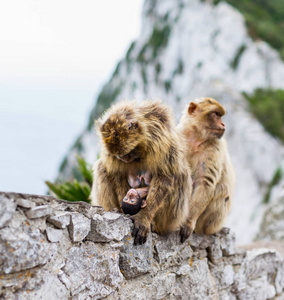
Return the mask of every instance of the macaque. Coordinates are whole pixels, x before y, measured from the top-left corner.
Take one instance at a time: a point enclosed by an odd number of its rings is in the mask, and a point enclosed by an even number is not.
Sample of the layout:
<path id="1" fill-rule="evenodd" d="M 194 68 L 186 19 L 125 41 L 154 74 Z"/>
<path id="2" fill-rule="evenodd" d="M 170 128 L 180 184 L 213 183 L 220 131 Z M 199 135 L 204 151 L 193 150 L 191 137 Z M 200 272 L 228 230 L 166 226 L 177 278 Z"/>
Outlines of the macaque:
<path id="1" fill-rule="evenodd" d="M 146 201 L 147 205 L 136 214 L 131 217 L 134 223 L 133 234 L 135 245 L 145 243 L 151 226 L 153 231 L 162 234 L 181 229 L 181 240 L 188 238 L 188 231 L 182 230 L 188 216 L 188 208 L 192 187 L 191 172 L 185 158 L 185 144 L 177 130 L 168 107 L 156 101 L 145 101 L 140 104 L 125 101 L 114 105 L 96 122 L 96 128 L 101 140 L 102 148 L 100 158 L 94 165 L 94 178 L 91 195 L 92 205 L 100 205 L 106 210 L 121 209 L 121 202 L 131 187 L 138 188 L 140 177 L 146 173 L 150 178 Z M 144 175 L 144 181 L 149 180 Z"/>
<path id="2" fill-rule="evenodd" d="M 121 203 L 121 207 L 122 211 L 126 214 L 134 215 L 138 213 L 141 209 L 142 208 L 146 207 L 147 204 L 146 199 L 149 189 L 148 187 L 143 187 L 141 188 L 133 189 L 133 188 L 128 191 L 126 195 L 123 199 Z"/>
<path id="3" fill-rule="evenodd" d="M 121 204 L 121 208 L 124 213 L 132 215 L 137 214 L 140 210 L 140 209 L 145 207 L 147 205 L 146 198 L 148 194 L 150 182 L 151 182 L 151 176 L 148 172 L 144 171 L 140 173 L 142 174 L 136 173 L 138 172 L 134 173 L 128 175 L 128 182 L 131 188 L 123 199 Z"/>
<path id="4" fill-rule="evenodd" d="M 223 136 L 226 129 L 221 117 L 225 115 L 225 109 L 215 100 L 211 98 L 202 98 L 191 102 L 187 107 L 178 125 L 178 130 L 186 138 L 187 152 L 187 160 L 191 167 L 193 183 L 193 191 L 189 206 L 189 213 L 187 226 L 182 229 L 191 234 L 194 230 L 196 233 L 209 235 L 218 232 L 222 227 L 230 210 L 235 177 L 229 156 L 226 142 Z"/>

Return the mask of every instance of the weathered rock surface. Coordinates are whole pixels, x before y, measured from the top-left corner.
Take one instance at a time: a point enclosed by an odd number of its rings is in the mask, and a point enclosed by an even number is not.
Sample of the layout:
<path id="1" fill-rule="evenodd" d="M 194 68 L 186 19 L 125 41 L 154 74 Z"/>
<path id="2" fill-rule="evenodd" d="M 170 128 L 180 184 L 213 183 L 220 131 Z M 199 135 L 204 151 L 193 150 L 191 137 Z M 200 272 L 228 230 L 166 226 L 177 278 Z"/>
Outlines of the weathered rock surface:
<path id="1" fill-rule="evenodd" d="M 47 237 L 50 242 L 56 242 L 60 241 L 63 235 L 63 231 L 59 229 L 55 229 L 50 227 L 47 227 L 46 230 Z"/>
<path id="2" fill-rule="evenodd" d="M 40 206 L 34 207 L 27 211 L 26 212 L 27 217 L 30 219 L 34 219 L 51 215 L 53 211 L 53 210 L 50 206 L 46 205 L 44 205 Z"/>
<path id="3" fill-rule="evenodd" d="M 259 232 L 257 236 L 257 239 L 264 240 L 284 240 L 284 195 L 281 196 L 283 197 L 279 197 L 278 201 L 275 201 L 269 204 L 265 211 L 261 226 Z"/>
<path id="4" fill-rule="evenodd" d="M 117 241 L 121 241 L 125 235 L 127 235 L 130 231 L 130 227 L 132 223 L 130 220 L 123 215 L 116 213 L 107 212 L 103 215 L 95 214 L 92 218 L 91 225 L 92 229 L 90 233 L 87 237 L 87 239 L 96 242 L 104 242 Z"/>
<path id="5" fill-rule="evenodd" d="M 3 196 L 0 196 L 0 228 L 2 228 L 12 217 L 16 209 L 16 205 L 12 199 L 10 200 Z"/>
<path id="6" fill-rule="evenodd" d="M 147 242 L 140 246 L 134 246 L 131 235 L 132 223 L 128 217 L 116 212 L 104 212 L 101 208 L 83 204 L 58 200 L 48 196 L 25 195 L 12 193 L 0 193 L 0 199 L 5 205 L 2 215 L 9 211 L 8 217 L 0 230 L 0 299 L 7 299 L 127 299 L 229 299 L 284 299 L 284 258 L 274 249 L 256 248 L 240 249 L 235 247 L 235 236 L 228 228 L 224 228 L 217 234 L 210 236 L 193 235 L 181 245 L 178 232 L 162 236 L 151 232 Z M 44 206 L 52 215 L 40 215 L 32 219 L 27 218 L 26 211 Z"/>
<path id="7" fill-rule="evenodd" d="M 61 213 L 52 217 L 48 218 L 47 221 L 54 225 L 56 227 L 60 229 L 63 229 L 67 227 L 70 223 L 70 213 L 68 212 L 66 213 Z"/>
<path id="8" fill-rule="evenodd" d="M 72 213 L 71 216 L 69 228 L 70 236 L 73 242 L 79 242 L 83 240 L 88 234 L 90 232 L 91 224 L 91 220 L 79 213 Z"/>

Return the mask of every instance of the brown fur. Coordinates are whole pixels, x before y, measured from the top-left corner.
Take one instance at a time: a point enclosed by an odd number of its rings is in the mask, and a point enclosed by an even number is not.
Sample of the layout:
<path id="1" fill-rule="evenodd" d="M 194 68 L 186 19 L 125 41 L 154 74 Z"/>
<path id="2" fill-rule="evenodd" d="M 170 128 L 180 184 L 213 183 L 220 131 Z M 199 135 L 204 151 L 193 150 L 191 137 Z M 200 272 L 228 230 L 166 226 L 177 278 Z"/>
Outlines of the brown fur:
<path id="1" fill-rule="evenodd" d="M 134 221 L 134 228 L 135 244 L 145 243 L 151 224 L 154 231 L 161 233 L 165 233 L 179 229 L 184 223 L 187 217 L 189 199 L 192 187 L 190 170 L 185 161 L 185 144 L 176 130 L 173 118 L 167 106 L 163 105 L 159 102 L 145 101 L 139 105 L 134 102 L 122 102 L 111 107 L 97 123 L 97 130 L 101 138 L 102 148 L 101 157 L 94 166 L 94 181 L 91 196 L 92 204 L 103 206 L 107 211 L 116 208 L 120 209 L 120 204 L 130 187 L 127 180 L 128 176 L 138 171 L 147 171 L 152 177 L 147 198 L 147 206 L 136 215 L 132 217 Z M 124 162 L 127 158 L 128 163 Z"/>
<path id="2" fill-rule="evenodd" d="M 224 125 L 221 118 L 225 113 L 224 108 L 215 100 L 211 98 L 202 98 L 190 103 L 186 108 L 178 126 L 178 130 L 183 134 L 186 139 L 187 149 L 187 159 L 192 169 L 193 187 L 193 192 L 189 207 L 189 213 L 188 226 L 191 233 L 194 229 L 197 233 L 204 234 L 211 234 L 215 233 L 221 229 L 230 210 L 234 183 L 235 179 L 233 168 L 229 156 L 225 139 L 221 130 L 215 129 L 218 127 L 222 128 Z"/>

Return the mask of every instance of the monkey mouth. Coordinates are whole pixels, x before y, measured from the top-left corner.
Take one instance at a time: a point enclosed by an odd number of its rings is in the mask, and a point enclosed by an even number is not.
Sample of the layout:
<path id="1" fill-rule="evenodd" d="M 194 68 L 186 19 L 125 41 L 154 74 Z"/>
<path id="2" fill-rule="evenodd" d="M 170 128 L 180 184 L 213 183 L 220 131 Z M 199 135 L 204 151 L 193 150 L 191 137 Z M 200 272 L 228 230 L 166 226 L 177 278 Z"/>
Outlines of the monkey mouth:
<path id="1" fill-rule="evenodd" d="M 224 135 L 225 130 L 223 130 L 219 129 L 215 131 L 214 135 L 219 139 Z"/>
<path id="2" fill-rule="evenodd" d="M 225 127 L 224 129 L 218 128 L 210 128 L 211 130 L 216 132 L 216 134 L 224 134 L 225 130 Z"/>
<path id="3" fill-rule="evenodd" d="M 117 156 L 118 159 L 125 163 L 129 163 L 133 161 L 134 161 L 135 158 L 130 156 L 131 155 L 123 155 L 125 156 L 120 157 L 122 156 Z"/>
<path id="4" fill-rule="evenodd" d="M 125 163 L 129 163 L 134 161 L 135 160 L 139 160 L 140 156 L 140 151 L 138 151 L 135 149 L 133 149 L 133 150 L 126 154 L 122 156 L 117 155 L 116 157 L 120 160 Z"/>
<path id="5" fill-rule="evenodd" d="M 126 154 L 128 155 L 120 156 L 116 156 L 118 159 L 125 163 L 130 163 L 134 161 L 138 161 L 140 157 L 138 155 L 137 157 L 132 155 Z"/>
<path id="6" fill-rule="evenodd" d="M 219 139 L 224 135 L 225 129 L 226 128 L 210 128 L 208 129 L 212 130 L 212 134 Z"/>
<path id="7" fill-rule="evenodd" d="M 213 127 L 209 129 L 217 131 L 225 132 L 225 128 L 215 128 Z"/>

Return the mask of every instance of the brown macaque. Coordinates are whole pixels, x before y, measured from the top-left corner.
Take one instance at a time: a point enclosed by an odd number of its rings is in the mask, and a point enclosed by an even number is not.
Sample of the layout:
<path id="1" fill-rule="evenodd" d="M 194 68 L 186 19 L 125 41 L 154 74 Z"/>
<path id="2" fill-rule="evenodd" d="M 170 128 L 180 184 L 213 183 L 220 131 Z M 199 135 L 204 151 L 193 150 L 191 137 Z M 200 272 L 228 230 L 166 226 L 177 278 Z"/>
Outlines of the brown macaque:
<path id="1" fill-rule="evenodd" d="M 202 98 L 191 102 L 186 108 L 178 126 L 178 130 L 186 138 L 187 150 L 187 160 L 191 167 L 193 183 L 193 191 L 191 199 L 189 203 L 189 214 L 187 224 L 182 230 L 190 234 L 194 231 L 197 233 L 209 235 L 218 232 L 222 227 L 230 210 L 235 177 L 234 172 L 229 156 L 226 142 L 223 136 L 226 129 L 221 117 L 225 115 L 225 109 L 215 100 L 211 98 Z"/>
<path id="2" fill-rule="evenodd" d="M 136 172 L 128 175 L 128 183 L 133 188 L 129 190 L 126 195 L 123 199 L 121 204 L 121 208 L 124 213 L 127 214 L 134 215 L 136 214 L 143 208 L 147 205 L 146 200 L 147 194 L 148 196 L 149 187 L 151 180 L 151 176 L 148 172 L 144 171 L 140 173 Z"/>
<path id="3" fill-rule="evenodd" d="M 121 204 L 121 208 L 124 213 L 127 214 L 134 215 L 138 213 L 141 209 L 142 208 L 146 207 L 147 204 L 146 199 L 149 189 L 148 187 L 143 187 L 141 188 L 133 189 L 133 188 L 128 191 L 126 195 L 123 199 Z"/>
<path id="4" fill-rule="evenodd" d="M 145 172 L 151 175 L 146 201 L 147 205 L 136 214 L 131 217 L 134 223 L 133 236 L 135 245 L 145 243 L 151 226 L 153 231 L 162 234 L 181 229 L 188 217 L 188 208 L 192 187 L 191 172 L 185 158 L 185 144 L 182 137 L 178 133 L 171 114 L 168 107 L 156 101 L 145 101 L 140 104 L 126 101 L 113 105 L 96 123 L 97 131 L 101 139 L 102 148 L 100 158 L 94 165 L 94 180 L 91 195 L 92 205 L 100 205 L 106 210 L 121 209 L 121 202 L 129 190 L 129 186 L 136 188 L 130 181 L 137 182 L 137 177 Z M 188 238 L 188 232 L 181 230 L 181 240 Z"/>

